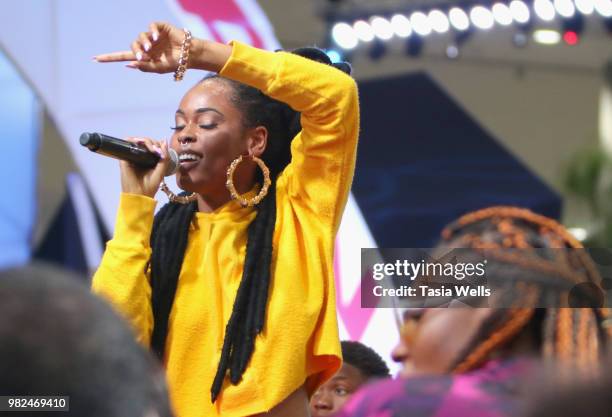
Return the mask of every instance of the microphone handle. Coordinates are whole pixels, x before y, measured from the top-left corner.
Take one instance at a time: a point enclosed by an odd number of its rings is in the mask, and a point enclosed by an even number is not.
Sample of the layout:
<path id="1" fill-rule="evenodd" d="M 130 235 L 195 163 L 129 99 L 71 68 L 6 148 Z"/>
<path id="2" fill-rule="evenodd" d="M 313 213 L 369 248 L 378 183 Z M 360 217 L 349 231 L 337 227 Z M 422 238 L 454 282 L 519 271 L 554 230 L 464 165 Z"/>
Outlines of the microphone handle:
<path id="1" fill-rule="evenodd" d="M 117 159 L 128 161 L 136 165 L 146 169 L 150 169 L 155 167 L 160 159 L 159 155 L 151 152 L 143 145 L 140 145 L 98 133 L 93 133 L 89 134 L 83 134 L 80 142 L 89 149 L 94 152 Z M 88 135 L 87 140 L 82 137 Z"/>

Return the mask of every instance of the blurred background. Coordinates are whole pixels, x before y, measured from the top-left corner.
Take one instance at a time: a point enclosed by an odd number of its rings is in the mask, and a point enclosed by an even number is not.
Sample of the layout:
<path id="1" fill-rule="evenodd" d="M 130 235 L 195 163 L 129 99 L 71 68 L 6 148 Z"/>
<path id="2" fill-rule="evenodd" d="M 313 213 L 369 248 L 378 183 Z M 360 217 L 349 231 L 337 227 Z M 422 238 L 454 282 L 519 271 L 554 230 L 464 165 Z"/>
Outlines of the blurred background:
<path id="1" fill-rule="evenodd" d="M 119 193 L 118 163 L 87 151 L 77 143 L 81 132 L 94 131 L 120 137 L 130 135 L 168 138 L 176 105 L 186 90 L 203 76 L 189 70 L 183 83 L 173 83 L 171 75 L 159 76 L 129 71 L 121 65 L 94 64 L 92 55 L 126 48 L 151 21 L 164 20 L 192 30 L 195 35 L 226 42 L 234 38 L 270 50 L 316 45 L 325 49 L 333 60 L 349 61 L 361 89 L 361 133 L 354 187 L 337 240 L 338 306 L 342 337 L 365 341 L 388 358 L 389 339 L 377 335 L 396 331 L 388 311 L 360 309 L 360 249 L 364 247 L 431 247 L 445 223 L 468 211 L 497 204 L 520 205 L 561 220 L 586 245 L 605 247 L 612 245 L 612 0 L 459 1 L 415 0 L 146 0 L 129 1 L 26 0 L 2 3 L 0 17 L 0 130 L 3 189 L 0 207 L 0 269 L 39 259 L 54 262 L 88 275 L 95 269 L 112 230 Z"/>

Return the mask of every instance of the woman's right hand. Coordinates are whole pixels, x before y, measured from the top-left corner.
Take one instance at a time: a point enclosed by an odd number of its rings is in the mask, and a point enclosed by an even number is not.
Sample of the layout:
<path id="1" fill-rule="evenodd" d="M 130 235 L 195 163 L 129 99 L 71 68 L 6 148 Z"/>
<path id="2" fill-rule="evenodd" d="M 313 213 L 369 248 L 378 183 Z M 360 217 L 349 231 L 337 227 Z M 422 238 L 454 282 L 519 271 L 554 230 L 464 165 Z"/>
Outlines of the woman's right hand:
<path id="1" fill-rule="evenodd" d="M 144 169 L 126 161 L 120 161 L 122 192 L 127 193 L 144 195 L 153 198 L 158 190 L 162 180 L 170 162 L 168 155 L 168 144 L 164 141 L 157 141 L 147 138 L 143 138 L 127 137 L 127 141 L 146 147 L 149 151 L 160 155 L 160 160 L 154 169 Z"/>
<path id="2" fill-rule="evenodd" d="M 116 62 L 129 62 L 127 66 L 144 72 L 163 73 L 169 73 L 177 70 L 185 35 L 184 31 L 168 23 L 156 22 L 149 25 L 149 31 L 141 32 L 131 44 L 131 50 L 108 53 L 95 56 L 94 60 L 101 63 Z M 209 71 L 219 72 L 223 67 L 231 55 L 232 47 L 221 43 L 193 38 L 190 45 L 187 67 Z"/>
<path id="3" fill-rule="evenodd" d="M 117 62 L 132 61 L 127 65 L 145 72 L 166 73 L 175 71 L 178 67 L 182 44 L 185 36 L 184 31 L 168 23 L 160 22 L 156 22 L 149 25 L 149 31 L 140 33 L 137 39 L 132 42 L 130 51 L 123 51 L 98 55 L 94 59 L 98 62 Z"/>

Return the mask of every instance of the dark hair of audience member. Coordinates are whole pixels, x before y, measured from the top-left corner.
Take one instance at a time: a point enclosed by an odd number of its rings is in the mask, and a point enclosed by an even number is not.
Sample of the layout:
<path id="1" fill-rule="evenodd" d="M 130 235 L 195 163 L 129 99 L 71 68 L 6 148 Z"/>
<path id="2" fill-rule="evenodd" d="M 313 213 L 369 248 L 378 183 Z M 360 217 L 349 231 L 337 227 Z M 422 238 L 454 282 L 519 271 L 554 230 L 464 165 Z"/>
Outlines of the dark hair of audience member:
<path id="1" fill-rule="evenodd" d="M 138 417 L 172 416 L 162 369 L 152 355 L 136 342 L 132 331 L 107 304 L 90 293 L 83 280 L 48 266 L 31 266 L 0 272 L 0 376 L 0 395 L 23 396 L 69 396 L 70 415 L 97 417 L 133 416 Z M 59 415 L 55 412 L 38 411 L 35 416 Z"/>
<path id="2" fill-rule="evenodd" d="M 357 368 L 363 375 L 366 379 L 375 378 L 383 378 L 390 377 L 390 372 L 388 367 L 382 357 L 372 349 L 359 342 L 353 341 L 342 341 L 341 344 L 343 359 L 344 362 Z"/>

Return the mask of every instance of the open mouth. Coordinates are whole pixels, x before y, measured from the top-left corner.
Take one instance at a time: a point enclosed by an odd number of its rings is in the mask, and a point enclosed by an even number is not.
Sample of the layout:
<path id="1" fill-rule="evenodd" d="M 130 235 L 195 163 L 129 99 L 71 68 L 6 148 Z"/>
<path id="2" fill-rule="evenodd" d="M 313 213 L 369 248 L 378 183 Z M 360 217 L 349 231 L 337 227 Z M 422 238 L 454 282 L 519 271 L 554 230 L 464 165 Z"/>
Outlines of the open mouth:
<path id="1" fill-rule="evenodd" d="M 188 169 L 193 167 L 198 164 L 198 162 L 203 158 L 200 154 L 188 151 L 186 151 L 179 154 L 179 165 L 181 169 Z"/>
<path id="2" fill-rule="evenodd" d="M 202 157 L 199 155 L 194 153 L 186 152 L 188 153 L 183 153 L 179 154 L 179 161 L 181 164 L 185 162 L 198 162 Z"/>

